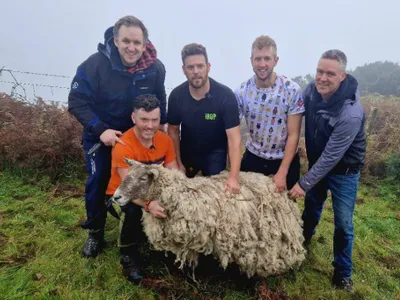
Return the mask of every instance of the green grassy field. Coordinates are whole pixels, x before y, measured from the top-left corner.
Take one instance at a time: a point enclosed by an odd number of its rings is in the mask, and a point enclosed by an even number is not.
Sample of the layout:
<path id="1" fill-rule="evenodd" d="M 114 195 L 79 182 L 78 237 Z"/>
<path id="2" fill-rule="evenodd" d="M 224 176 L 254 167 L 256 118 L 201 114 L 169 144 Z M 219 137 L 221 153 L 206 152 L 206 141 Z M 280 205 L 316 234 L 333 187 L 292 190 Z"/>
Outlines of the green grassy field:
<path id="1" fill-rule="evenodd" d="M 174 267 L 170 259 L 162 259 L 164 254 L 151 252 L 146 246 L 142 250 L 148 264 L 146 272 L 150 277 L 140 286 L 133 286 L 122 277 L 119 262 L 119 253 L 116 246 L 117 236 L 117 221 L 109 216 L 106 231 L 106 238 L 110 244 L 97 259 L 85 259 L 80 256 L 80 250 L 86 238 L 86 232 L 78 226 L 84 217 L 83 183 L 52 185 L 45 179 L 37 180 L 4 173 L 0 177 L 0 299 L 198 299 L 400 299 L 400 212 L 399 187 L 382 182 L 373 187 L 361 186 L 358 198 L 354 220 L 355 225 L 354 270 L 355 293 L 351 295 L 332 289 L 330 284 L 332 252 L 333 219 L 331 201 L 326 202 L 323 218 L 311 246 L 310 253 L 301 270 L 276 277 L 248 280 L 233 268 L 226 272 L 207 266 L 200 265 L 199 272 L 196 276 L 197 282 L 193 281 L 190 276 Z"/>

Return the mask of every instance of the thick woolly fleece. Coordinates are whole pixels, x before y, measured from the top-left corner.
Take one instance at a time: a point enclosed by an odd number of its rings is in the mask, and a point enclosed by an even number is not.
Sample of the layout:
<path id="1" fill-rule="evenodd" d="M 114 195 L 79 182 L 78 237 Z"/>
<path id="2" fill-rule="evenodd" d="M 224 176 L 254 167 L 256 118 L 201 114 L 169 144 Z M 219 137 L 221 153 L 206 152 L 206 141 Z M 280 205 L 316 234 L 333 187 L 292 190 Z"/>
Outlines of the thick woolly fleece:
<path id="1" fill-rule="evenodd" d="M 160 166 L 146 166 L 146 168 L 154 168 L 158 170 L 157 174 L 141 199 L 159 199 L 162 206 L 166 208 L 168 216 L 165 220 L 153 218 L 149 213 L 143 213 L 143 220 L 144 230 L 150 242 L 156 250 L 170 251 L 175 254 L 181 268 L 186 264 L 197 266 L 199 254 L 211 254 L 218 259 L 222 267 L 226 268 L 228 264 L 235 263 L 250 277 L 254 275 L 265 276 L 282 273 L 292 268 L 297 269 L 305 258 L 305 251 L 303 247 L 302 222 L 297 204 L 288 198 L 286 193 L 275 193 L 275 187 L 271 178 L 260 174 L 249 172 L 241 172 L 239 181 L 241 186 L 241 192 L 237 195 L 231 195 L 223 192 L 223 185 L 228 175 L 227 171 L 211 177 L 196 177 L 192 179 L 186 178 L 181 172 L 170 170 Z M 134 172 L 130 172 L 129 176 L 134 176 Z"/>

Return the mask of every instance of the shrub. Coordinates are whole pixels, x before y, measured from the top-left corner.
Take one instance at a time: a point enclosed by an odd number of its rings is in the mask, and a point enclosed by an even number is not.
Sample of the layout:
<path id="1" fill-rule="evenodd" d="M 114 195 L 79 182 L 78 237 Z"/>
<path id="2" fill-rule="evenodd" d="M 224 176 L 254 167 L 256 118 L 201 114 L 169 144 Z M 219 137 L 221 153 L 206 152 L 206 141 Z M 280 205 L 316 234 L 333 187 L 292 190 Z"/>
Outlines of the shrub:
<path id="1" fill-rule="evenodd" d="M 400 180 L 400 152 L 395 152 L 397 153 L 392 153 L 390 157 L 387 162 L 387 166 L 388 172 L 389 175 L 394 177 L 395 180 Z"/>
<path id="2" fill-rule="evenodd" d="M 400 98 L 390 97 L 385 97 L 377 95 L 370 95 L 368 96 L 362 97 L 361 102 L 365 110 L 367 117 L 367 148 L 366 161 L 363 173 L 364 177 L 372 176 L 383 177 L 388 176 L 388 160 L 394 152 L 395 153 L 400 152 L 400 118 L 397 117 L 400 115 Z M 374 107 L 375 113 L 371 113 Z"/>
<path id="3" fill-rule="evenodd" d="M 39 97 L 35 103 L 29 103 L 12 98 L 5 94 L 0 94 L 0 156 L 1 160 L 0 167 L 5 168 L 20 169 L 32 171 L 39 174 L 47 174 L 53 181 L 61 177 L 72 175 L 83 168 L 83 154 L 81 146 L 81 136 L 82 128 L 80 124 L 70 115 L 65 107 L 60 107 L 54 104 L 47 104 Z"/>

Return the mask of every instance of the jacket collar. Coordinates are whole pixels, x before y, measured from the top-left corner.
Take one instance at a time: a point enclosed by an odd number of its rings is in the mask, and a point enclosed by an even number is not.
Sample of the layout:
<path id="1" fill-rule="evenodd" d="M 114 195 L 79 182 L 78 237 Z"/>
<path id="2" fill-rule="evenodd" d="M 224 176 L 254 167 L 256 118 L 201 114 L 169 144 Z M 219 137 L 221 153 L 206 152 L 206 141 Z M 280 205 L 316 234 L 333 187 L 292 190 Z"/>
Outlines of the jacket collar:
<path id="1" fill-rule="evenodd" d="M 327 113 L 331 114 L 335 116 L 342 112 L 346 103 L 353 104 L 359 100 L 358 82 L 351 74 L 347 74 L 345 79 L 343 80 L 338 89 L 332 96 L 328 101 L 323 101 L 321 94 L 317 90 L 314 83 L 313 87 L 312 100 L 316 106 L 316 112 L 321 113 Z"/>

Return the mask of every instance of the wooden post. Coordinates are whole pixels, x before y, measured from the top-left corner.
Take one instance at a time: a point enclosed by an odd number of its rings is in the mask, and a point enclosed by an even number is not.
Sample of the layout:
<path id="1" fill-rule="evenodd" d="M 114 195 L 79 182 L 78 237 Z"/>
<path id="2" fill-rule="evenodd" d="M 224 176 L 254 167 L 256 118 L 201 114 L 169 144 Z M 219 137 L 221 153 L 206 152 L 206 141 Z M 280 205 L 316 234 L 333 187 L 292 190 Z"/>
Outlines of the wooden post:
<path id="1" fill-rule="evenodd" d="M 373 129 L 376 122 L 377 112 L 377 107 L 371 107 L 370 115 L 369 116 L 367 120 L 366 127 L 366 135 L 369 136 L 371 135 Z"/>

